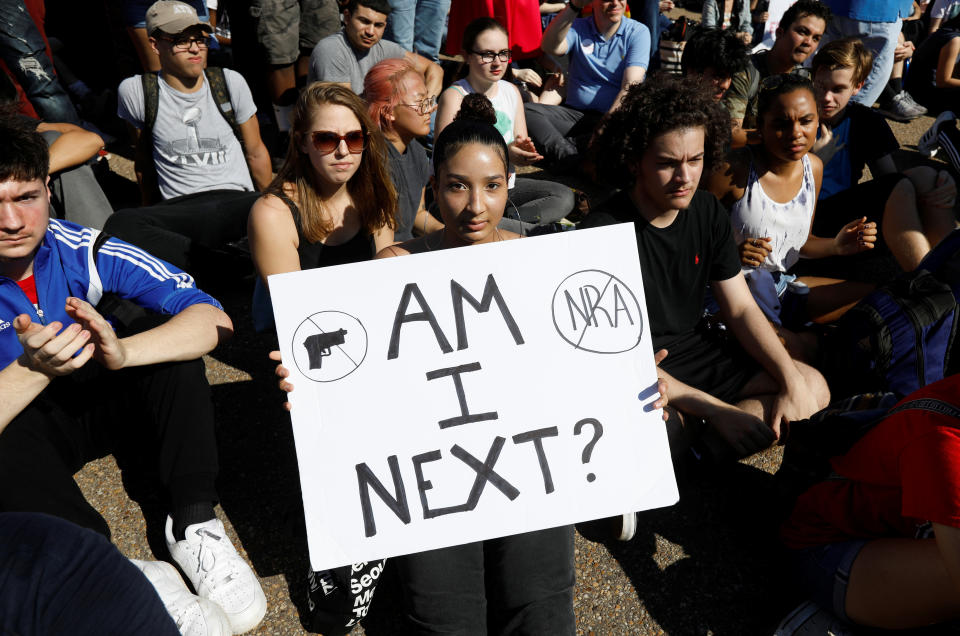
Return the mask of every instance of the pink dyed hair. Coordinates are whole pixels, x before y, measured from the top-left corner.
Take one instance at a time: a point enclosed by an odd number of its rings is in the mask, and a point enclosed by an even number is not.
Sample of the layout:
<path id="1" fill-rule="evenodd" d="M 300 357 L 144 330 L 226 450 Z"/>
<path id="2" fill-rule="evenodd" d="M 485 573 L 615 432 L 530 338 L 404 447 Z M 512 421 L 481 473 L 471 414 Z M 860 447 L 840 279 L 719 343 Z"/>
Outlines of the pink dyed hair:
<path id="1" fill-rule="evenodd" d="M 392 130 L 392 122 L 386 117 L 391 114 L 395 106 L 401 103 L 401 80 L 408 73 L 417 73 L 416 69 L 407 61 L 402 58 L 392 58 L 381 61 L 370 69 L 364 79 L 364 90 L 362 96 L 367 103 L 368 113 L 372 121 L 383 131 Z"/>

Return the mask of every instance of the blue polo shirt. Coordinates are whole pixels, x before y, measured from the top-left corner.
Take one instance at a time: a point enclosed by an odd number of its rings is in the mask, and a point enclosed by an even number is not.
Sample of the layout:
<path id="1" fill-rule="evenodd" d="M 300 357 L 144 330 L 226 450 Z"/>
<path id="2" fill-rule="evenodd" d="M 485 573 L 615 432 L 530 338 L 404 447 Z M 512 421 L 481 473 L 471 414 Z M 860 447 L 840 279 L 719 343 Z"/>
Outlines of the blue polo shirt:
<path id="1" fill-rule="evenodd" d="M 566 104 L 574 108 L 586 110 L 608 111 L 620 90 L 625 69 L 632 66 L 647 68 L 650 54 L 650 34 L 646 25 L 629 18 L 623 18 L 617 31 L 609 40 L 604 40 L 595 25 L 594 17 L 577 18 L 566 35 L 566 41 L 570 55 L 569 82 Z"/>
<path id="2" fill-rule="evenodd" d="M 900 16 L 909 16 L 912 9 L 912 0 L 825 0 L 827 4 L 835 15 L 867 22 L 895 22 Z"/>

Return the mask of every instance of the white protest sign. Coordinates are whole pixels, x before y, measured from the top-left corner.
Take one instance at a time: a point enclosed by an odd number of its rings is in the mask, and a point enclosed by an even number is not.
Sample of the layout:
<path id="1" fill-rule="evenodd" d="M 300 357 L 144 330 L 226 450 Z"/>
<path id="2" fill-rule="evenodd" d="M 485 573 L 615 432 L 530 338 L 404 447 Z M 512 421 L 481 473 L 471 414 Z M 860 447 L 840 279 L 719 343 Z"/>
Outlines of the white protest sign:
<path id="1" fill-rule="evenodd" d="M 753 50 L 754 52 L 771 49 L 776 38 L 775 33 L 786 10 L 796 2 L 796 0 L 770 0 L 768 11 L 768 19 L 765 24 L 762 41 L 755 46 Z"/>
<path id="2" fill-rule="evenodd" d="M 627 224 L 272 276 L 269 280 L 282 356 L 295 389 L 289 396 L 303 494 L 311 567 L 316 570 L 524 532 L 673 504 L 678 498 L 661 411 L 651 408 L 656 398 L 656 376 L 633 225 Z"/>

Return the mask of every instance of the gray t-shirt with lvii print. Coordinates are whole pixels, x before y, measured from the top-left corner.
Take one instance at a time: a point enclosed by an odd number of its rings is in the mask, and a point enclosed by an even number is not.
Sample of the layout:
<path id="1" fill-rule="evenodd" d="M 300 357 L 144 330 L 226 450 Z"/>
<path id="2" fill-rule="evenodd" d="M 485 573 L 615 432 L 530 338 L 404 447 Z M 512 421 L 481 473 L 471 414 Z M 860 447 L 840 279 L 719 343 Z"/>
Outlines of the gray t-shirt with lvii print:
<path id="1" fill-rule="evenodd" d="M 183 93 L 175 90 L 165 82 L 161 73 L 159 80 L 159 97 L 157 117 L 153 127 L 153 156 L 156 168 L 160 193 L 164 199 L 205 191 L 220 189 L 253 191 L 254 189 L 242 148 L 231 127 L 219 111 L 206 80 L 201 90 L 191 93 Z M 118 97 L 118 116 L 142 130 L 145 106 L 141 76 L 126 78 L 120 85 Z M 249 88 L 241 75 L 228 69 L 224 69 L 225 80 L 237 121 L 242 124 L 255 115 L 256 109 Z"/>

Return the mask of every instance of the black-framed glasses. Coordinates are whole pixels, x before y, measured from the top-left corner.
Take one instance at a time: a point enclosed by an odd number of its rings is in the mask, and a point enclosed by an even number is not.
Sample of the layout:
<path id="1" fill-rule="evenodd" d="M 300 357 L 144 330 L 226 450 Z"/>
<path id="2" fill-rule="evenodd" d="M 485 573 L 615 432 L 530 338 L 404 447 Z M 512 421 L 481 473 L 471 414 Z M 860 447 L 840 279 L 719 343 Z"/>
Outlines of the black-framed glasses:
<path id="1" fill-rule="evenodd" d="M 788 73 L 777 74 L 768 76 L 761 79 L 759 83 L 759 89 L 765 91 L 772 90 L 776 90 L 786 83 L 790 85 L 809 85 L 812 78 L 812 71 L 804 67 L 800 67 L 794 69 Z"/>
<path id="2" fill-rule="evenodd" d="M 409 104 L 401 102 L 400 104 L 412 109 L 420 115 L 425 115 L 433 109 L 437 104 L 437 96 L 428 96 L 414 104 Z"/>
<path id="3" fill-rule="evenodd" d="M 174 51 L 180 52 L 189 51 L 195 44 L 199 50 L 204 50 L 208 48 L 209 44 L 208 40 L 206 36 L 194 36 L 174 38 L 161 36 L 161 38 L 172 43 L 172 47 Z"/>
<path id="4" fill-rule="evenodd" d="M 478 56 L 483 63 L 492 63 L 496 57 L 503 63 L 509 62 L 512 58 L 512 53 L 508 48 L 497 52 L 491 51 L 470 51 L 474 54 Z"/>
<path id="5" fill-rule="evenodd" d="M 367 134 L 362 130 L 354 130 L 341 135 L 331 131 L 313 131 L 310 135 L 311 142 L 316 150 L 324 155 L 334 152 L 339 146 L 341 141 L 345 141 L 349 152 L 353 154 L 361 154 L 367 145 Z"/>

